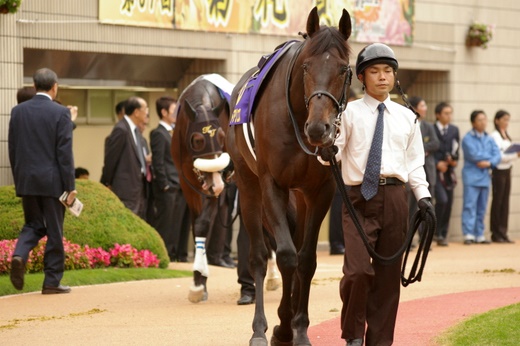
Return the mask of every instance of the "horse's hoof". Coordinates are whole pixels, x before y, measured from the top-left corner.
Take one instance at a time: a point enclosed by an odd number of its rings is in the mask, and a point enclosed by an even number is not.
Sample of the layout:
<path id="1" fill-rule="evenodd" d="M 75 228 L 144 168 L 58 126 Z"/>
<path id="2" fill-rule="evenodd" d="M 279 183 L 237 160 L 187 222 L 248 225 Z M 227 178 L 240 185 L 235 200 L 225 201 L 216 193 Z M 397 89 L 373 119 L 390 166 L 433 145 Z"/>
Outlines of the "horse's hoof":
<path id="1" fill-rule="evenodd" d="M 249 346 L 268 346 L 267 339 L 265 338 L 259 337 L 255 337 L 251 339 L 250 338 Z"/>
<path id="2" fill-rule="evenodd" d="M 208 297 L 208 295 L 206 291 L 205 292 L 204 287 L 205 286 L 202 285 L 198 286 L 191 286 L 189 291 L 188 300 L 193 303 L 198 303 L 202 301 L 206 301 Z"/>
<path id="3" fill-rule="evenodd" d="M 266 280 L 266 290 L 269 291 L 274 291 L 278 289 L 281 285 L 281 279 L 278 277 L 274 277 L 276 278 L 271 278 Z"/>
<path id="4" fill-rule="evenodd" d="M 271 338 L 270 346 L 294 346 L 293 342 L 292 341 L 284 342 L 277 339 L 276 336 L 273 335 Z"/>
<path id="5" fill-rule="evenodd" d="M 280 326 L 278 325 L 273 328 L 273 334 L 271 338 L 270 345 L 273 346 L 293 346 L 292 334 L 292 332 L 290 336 L 286 335 L 287 339 L 291 339 L 287 341 L 282 341 L 275 335 L 280 334 Z"/>

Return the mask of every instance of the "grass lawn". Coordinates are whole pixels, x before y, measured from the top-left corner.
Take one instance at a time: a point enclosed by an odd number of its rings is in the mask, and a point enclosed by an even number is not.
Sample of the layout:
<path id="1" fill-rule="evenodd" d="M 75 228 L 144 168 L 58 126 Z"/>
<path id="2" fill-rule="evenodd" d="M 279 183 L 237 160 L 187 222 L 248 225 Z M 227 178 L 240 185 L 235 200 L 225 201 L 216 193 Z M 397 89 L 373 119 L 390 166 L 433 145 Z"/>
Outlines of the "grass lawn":
<path id="1" fill-rule="evenodd" d="M 520 345 L 520 304 L 514 304 L 472 317 L 454 326 L 436 339 L 436 344 L 446 346 L 471 346 L 478 345 L 501 346 L 515 346 Z"/>
<path id="2" fill-rule="evenodd" d="M 192 271 L 185 271 L 151 268 L 132 268 L 124 269 L 109 267 L 110 268 L 98 269 L 72 270 L 66 271 L 61 283 L 68 286 L 84 286 L 88 285 L 112 283 L 117 282 L 172 278 L 187 277 L 192 275 Z M 25 280 L 24 289 L 21 291 L 16 290 L 12 285 L 10 281 L 9 275 L 0 275 L 0 296 L 31 292 L 37 291 L 41 291 L 44 275 L 43 273 L 38 273 L 34 274 L 25 274 Z"/>

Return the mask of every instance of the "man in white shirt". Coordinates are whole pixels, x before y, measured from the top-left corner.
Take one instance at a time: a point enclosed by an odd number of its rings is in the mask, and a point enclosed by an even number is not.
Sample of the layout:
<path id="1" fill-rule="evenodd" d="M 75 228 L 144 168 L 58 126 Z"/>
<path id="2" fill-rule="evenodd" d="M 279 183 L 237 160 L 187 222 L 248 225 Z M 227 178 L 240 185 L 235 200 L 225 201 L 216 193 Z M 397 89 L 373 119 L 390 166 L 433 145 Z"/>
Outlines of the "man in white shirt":
<path id="1" fill-rule="evenodd" d="M 394 88 L 398 63 L 392 50 L 384 44 L 375 43 L 365 47 L 358 55 L 356 66 L 357 78 L 364 84 L 365 97 L 349 103 L 342 117 L 341 134 L 336 143 L 340 152 L 336 155 L 342 162 L 342 178 L 350 190 L 349 194 L 371 246 L 382 256 L 392 256 L 403 244 L 408 225 L 408 201 L 405 183 L 408 182 L 421 210 L 433 212 L 424 169 L 424 151 L 419 123 L 412 111 L 390 100 L 389 92 Z M 343 210 L 343 226 L 345 241 L 345 256 L 340 291 L 343 304 L 341 317 L 342 337 L 347 340 L 347 345 L 378 345 L 392 345 L 400 291 L 400 260 L 388 266 L 372 260 L 345 206 Z M 368 182 L 373 174 L 374 185 Z M 378 148 L 371 144 L 379 142 Z"/>

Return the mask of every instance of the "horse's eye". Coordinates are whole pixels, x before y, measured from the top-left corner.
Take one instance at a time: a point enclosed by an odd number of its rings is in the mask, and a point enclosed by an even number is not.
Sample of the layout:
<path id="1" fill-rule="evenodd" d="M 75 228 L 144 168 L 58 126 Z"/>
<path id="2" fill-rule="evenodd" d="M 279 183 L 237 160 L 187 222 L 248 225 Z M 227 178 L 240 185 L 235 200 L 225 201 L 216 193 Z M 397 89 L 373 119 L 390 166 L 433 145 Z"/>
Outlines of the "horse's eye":
<path id="1" fill-rule="evenodd" d="M 342 66 L 340 70 L 340 74 L 343 75 L 348 71 L 348 66 Z"/>
<path id="2" fill-rule="evenodd" d="M 190 140 L 190 144 L 192 149 L 197 152 L 203 150 L 205 146 L 205 136 L 200 133 L 195 133 L 191 136 Z"/>
<path id="3" fill-rule="evenodd" d="M 303 70 L 305 73 L 308 72 L 308 65 L 307 64 L 303 64 L 302 66 Z"/>

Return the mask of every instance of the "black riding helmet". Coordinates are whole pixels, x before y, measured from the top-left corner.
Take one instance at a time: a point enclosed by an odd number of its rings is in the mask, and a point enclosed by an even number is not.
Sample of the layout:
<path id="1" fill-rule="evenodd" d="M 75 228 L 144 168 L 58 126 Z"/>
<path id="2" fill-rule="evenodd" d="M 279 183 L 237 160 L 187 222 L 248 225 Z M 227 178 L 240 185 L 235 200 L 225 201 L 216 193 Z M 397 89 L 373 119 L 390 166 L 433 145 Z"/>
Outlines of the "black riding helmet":
<path id="1" fill-rule="evenodd" d="M 386 45 L 381 43 L 373 43 L 363 48 L 358 55 L 356 63 L 356 76 L 363 73 L 366 68 L 372 65 L 382 63 L 390 65 L 396 72 L 398 68 L 398 62 L 392 49 Z"/>

